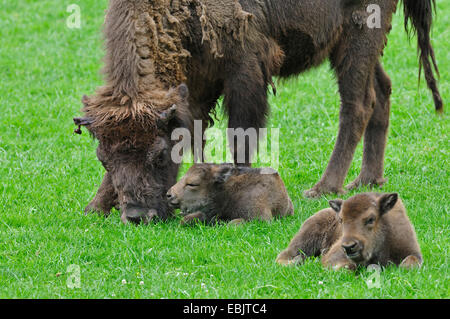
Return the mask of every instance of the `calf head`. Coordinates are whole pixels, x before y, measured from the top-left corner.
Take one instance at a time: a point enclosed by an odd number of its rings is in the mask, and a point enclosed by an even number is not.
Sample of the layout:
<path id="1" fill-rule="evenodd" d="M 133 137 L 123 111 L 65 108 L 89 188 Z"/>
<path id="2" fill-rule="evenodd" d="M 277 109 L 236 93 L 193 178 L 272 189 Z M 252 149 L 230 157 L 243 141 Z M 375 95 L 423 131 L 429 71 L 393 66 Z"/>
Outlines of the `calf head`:
<path id="1" fill-rule="evenodd" d="M 384 240 L 383 233 L 383 216 L 388 213 L 397 203 L 398 197 L 397 193 L 379 195 L 371 194 L 362 194 L 354 196 L 345 201 L 341 200 L 333 200 L 329 202 L 332 209 L 338 214 L 338 218 L 342 226 L 342 234 L 341 245 L 347 257 L 357 264 L 364 264 L 368 263 L 376 251 L 382 245 Z"/>
<path id="2" fill-rule="evenodd" d="M 188 93 L 186 85 L 181 85 L 176 89 L 172 89 L 158 101 L 165 101 L 156 108 L 148 105 L 137 105 L 127 98 L 120 100 L 105 97 L 83 98 L 85 118 L 74 118 L 75 125 L 85 126 L 94 138 L 98 140 L 97 156 L 111 177 L 112 183 L 119 202 L 123 221 L 146 222 L 157 216 L 164 219 L 171 215 L 171 210 L 166 201 L 166 192 L 175 183 L 179 165 L 171 160 L 171 151 L 174 143 L 171 139 L 171 133 L 176 127 L 188 126 Z"/>
<path id="3" fill-rule="evenodd" d="M 167 192 L 167 199 L 172 207 L 180 208 L 185 213 L 194 213 L 200 211 L 206 213 L 213 205 L 217 204 L 217 198 L 223 190 L 223 186 L 230 176 L 236 173 L 238 169 L 229 164 L 213 165 L 215 164 L 194 164 L 188 171 L 182 179 Z"/>

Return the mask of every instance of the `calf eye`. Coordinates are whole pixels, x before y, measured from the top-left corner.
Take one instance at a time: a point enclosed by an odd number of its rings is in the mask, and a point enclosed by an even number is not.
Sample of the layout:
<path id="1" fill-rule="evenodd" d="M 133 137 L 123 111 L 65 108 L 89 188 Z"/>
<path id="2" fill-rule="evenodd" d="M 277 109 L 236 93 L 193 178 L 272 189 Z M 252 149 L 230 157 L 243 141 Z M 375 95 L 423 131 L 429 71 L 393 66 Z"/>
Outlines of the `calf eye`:
<path id="1" fill-rule="evenodd" d="M 373 225 L 375 221 L 375 219 L 376 218 L 372 217 L 368 219 L 367 219 L 365 223 L 365 225 Z"/>
<path id="2" fill-rule="evenodd" d="M 192 187 L 192 188 L 200 186 L 197 184 L 187 184 L 188 187 Z"/>

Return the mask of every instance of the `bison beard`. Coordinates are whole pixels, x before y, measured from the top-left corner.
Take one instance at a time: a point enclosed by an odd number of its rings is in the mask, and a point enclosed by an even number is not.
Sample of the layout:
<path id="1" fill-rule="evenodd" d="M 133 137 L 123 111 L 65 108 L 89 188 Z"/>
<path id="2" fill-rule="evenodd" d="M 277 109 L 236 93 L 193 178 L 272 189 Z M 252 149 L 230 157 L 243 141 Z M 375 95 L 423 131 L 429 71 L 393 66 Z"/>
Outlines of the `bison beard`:
<path id="1" fill-rule="evenodd" d="M 229 128 L 264 128 L 268 114 L 267 89 L 273 76 L 286 77 L 293 76 L 321 64 L 328 58 L 338 80 L 341 103 L 340 127 L 335 147 L 328 166 L 321 180 L 304 195 L 312 197 L 331 192 L 340 193 L 356 147 L 364 134 L 365 141 L 361 174 L 348 188 L 353 188 L 362 185 L 379 185 L 383 183 L 383 163 L 389 120 L 391 84 L 379 61 L 391 26 L 392 15 L 397 6 L 397 0 L 376 0 L 382 11 L 381 28 L 370 29 L 366 25 L 355 24 L 353 17 L 359 13 L 365 14 L 367 5 L 373 1 L 326 0 L 293 2 L 289 1 L 209 0 L 110 0 L 104 28 L 106 53 L 104 73 L 106 85 L 98 89 L 95 96 L 83 98 L 85 118 L 76 120 L 76 124 L 86 126 L 99 143 L 97 153 L 107 172 L 97 195 L 86 210 L 108 214 L 112 207 L 121 208 L 124 219 L 149 221 L 155 215 L 166 219 L 170 214 L 163 195 L 175 183 L 178 167 L 167 157 L 174 142 L 170 140 L 172 130 L 181 126 L 192 129 L 194 119 L 202 120 L 204 130 L 212 123 L 212 116 L 219 96 L 224 95 L 224 107 L 229 119 Z M 438 110 L 443 108 L 431 65 L 436 66 L 429 36 L 432 19 L 432 0 L 405 1 L 405 14 L 418 34 L 421 63 Z M 247 165 L 254 150 L 245 145 Z M 167 119 L 167 113 L 171 108 L 173 114 Z M 201 149 L 194 149 L 194 154 L 200 154 Z"/>

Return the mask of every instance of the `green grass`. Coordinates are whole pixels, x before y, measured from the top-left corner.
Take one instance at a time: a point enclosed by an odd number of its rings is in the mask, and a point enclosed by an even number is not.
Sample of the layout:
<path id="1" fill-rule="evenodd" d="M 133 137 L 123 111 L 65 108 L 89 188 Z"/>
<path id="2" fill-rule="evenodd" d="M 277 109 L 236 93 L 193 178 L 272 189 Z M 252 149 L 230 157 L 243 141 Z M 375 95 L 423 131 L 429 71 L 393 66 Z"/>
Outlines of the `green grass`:
<path id="1" fill-rule="evenodd" d="M 280 267 L 274 263 L 277 254 L 285 248 L 304 220 L 327 205 L 327 198 L 313 201 L 302 198 L 302 193 L 319 179 L 331 154 L 337 132 L 339 101 L 336 84 L 328 65 L 278 85 L 278 98 L 271 97 L 272 111 L 270 127 L 281 127 L 280 171 L 296 208 L 295 216 L 269 223 L 252 222 L 240 227 L 179 227 L 178 221 L 138 227 L 122 225 L 117 212 L 107 220 L 97 216 L 83 216 L 82 211 L 94 194 L 102 178 L 103 170 L 95 155 L 96 143 L 85 134 L 81 137 L 73 135 L 72 117 L 79 114 L 81 96 L 92 92 L 102 82 L 99 71 L 103 54 L 100 30 L 107 1 L 81 0 L 82 30 L 70 30 L 65 26 L 66 8 L 72 1 L 0 1 L 0 76 L 0 207 L 0 298 L 445 298 L 449 298 L 449 126 L 448 115 L 436 116 L 430 94 L 423 80 L 418 89 L 417 80 L 418 68 L 415 40 L 409 43 L 403 29 L 401 9 L 396 15 L 383 62 L 393 82 L 391 128 L 385 163 L 385 173 L 389 180 L 383 191 L 395 191 L 401 194 L 418 235 L 425 261 L 421 270 L 405 271 L 391 266 L 381 273 L 381 289 L 369 289 L 364 280 L 370 275 L 366 270 L 358 274 L 323 270 L 319 260 L 310 260 L 301 267 Z M 440 90 L 445 103 L 449 100 L 450 2 L 438 0 L 438 14 L 432 36 L 441 73 Z M 81 271 L 81 289 L 69 289 L 66 284 L 69 275 L 66 271 L 70 264 L 79 264 Z M 346 182 L 353 180 L 360 171 L 362 149 L 360 145 Z"/>

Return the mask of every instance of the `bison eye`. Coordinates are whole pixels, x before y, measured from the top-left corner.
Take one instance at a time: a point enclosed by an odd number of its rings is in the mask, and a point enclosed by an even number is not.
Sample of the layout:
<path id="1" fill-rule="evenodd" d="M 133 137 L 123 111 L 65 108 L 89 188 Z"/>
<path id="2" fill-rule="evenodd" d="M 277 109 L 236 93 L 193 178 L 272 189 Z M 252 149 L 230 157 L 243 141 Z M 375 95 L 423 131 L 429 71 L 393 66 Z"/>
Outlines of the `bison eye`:
<path id="1" fill-rule="evenodd" d="M 201 185 L 195 184 L 187 184 L 188 187 L 193 188 L 200 186 Z"/>
<path id="2" fill-rule="evenodd" d="M 166 163 L 167 157 L 168 152 L 167 151 L 165 148 L 159 155 L 157 158 L 157 164 L 158 166 L 162 166 Z"/>
<path id="3" fill-rule="evenodd" d="M 365 225 L 368 226 L 373 225 L 375 221 L 375 218 L 373 217 L 371 217 L 365 221 Z"/>

